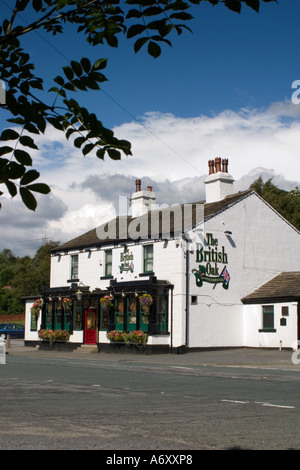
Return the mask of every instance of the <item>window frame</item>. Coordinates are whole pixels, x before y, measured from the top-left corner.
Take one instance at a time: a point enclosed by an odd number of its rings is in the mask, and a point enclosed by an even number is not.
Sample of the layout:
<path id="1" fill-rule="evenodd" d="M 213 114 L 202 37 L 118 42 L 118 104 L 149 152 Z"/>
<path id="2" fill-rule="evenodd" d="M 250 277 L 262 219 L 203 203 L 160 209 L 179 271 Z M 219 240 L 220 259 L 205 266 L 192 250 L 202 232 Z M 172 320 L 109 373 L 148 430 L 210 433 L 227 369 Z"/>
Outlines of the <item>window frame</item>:
<path id="1" fill-rule="evenodd" d="M 147 244 L 143 246 L 143 273 L 146 274 L 153 273 L 154 263 L 154 245 L 152 244 Z M 149 263 L 149 260 L 152 264 L 152 269 L 150 270 L 151 269 L 146 269 L 146 267 L 148 268 L 147 263 Z M 148 252 L 149 250 L 149 248 L 153 249 L 151 253 Z"/>
<path id="2" fill-rule="evenodd" d="M 273 305 L 267 304 L 269 305 L 262 305 L 262 329 L 259 330 L 259 332 L 276 332 L 275 325 L 275 312 L 274 305 Z M 266 319 L 267 315 L 272 315 L 272 322 L 271 320 L 272 325 L 267 323 L 270 323 L 270 318 Z"/>
<path id="3" fill-rule="evenodd" d="M 104 273 L 105 277 L 111 277 L 112 275 L 112 266 L 113 250 L 111 249 L 107 249 L 109 250 L 105 250 L 105 254 Z M 110 254 L 110 260 L 109 262 L 108 257 Z M 108 269 L 109 268 L 111 269 Z"/>
<path id="4" fill-rule="evenodd" d="M 73 282 L 75 279 L 79 279 L 79 256 L 78 254 L 74 254 L 72 255 L 71 256 L 71 274 L 70 278 Z"/>

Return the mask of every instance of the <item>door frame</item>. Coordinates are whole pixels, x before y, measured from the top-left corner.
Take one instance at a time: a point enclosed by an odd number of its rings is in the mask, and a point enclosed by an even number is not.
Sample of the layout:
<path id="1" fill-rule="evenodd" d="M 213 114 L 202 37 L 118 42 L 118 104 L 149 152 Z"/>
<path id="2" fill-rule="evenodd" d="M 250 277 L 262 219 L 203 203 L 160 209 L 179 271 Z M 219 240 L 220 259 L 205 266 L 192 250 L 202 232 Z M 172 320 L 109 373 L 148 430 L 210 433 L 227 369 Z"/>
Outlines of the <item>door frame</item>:
<path id="1" fill-rule="evenodd" d="M 97 344 L 97 336 L 98 330 L 97 319 L 98 315 L 97 310 L 95 307 L 90 307 L 85 309 L 85 315 L 84 320 L 85 318 L 84 327 L 84 344 Z M 89 328 L 87 327 L 88 319 L 88 313 L 93 311 L 94 315 L 94 328 Z"/>

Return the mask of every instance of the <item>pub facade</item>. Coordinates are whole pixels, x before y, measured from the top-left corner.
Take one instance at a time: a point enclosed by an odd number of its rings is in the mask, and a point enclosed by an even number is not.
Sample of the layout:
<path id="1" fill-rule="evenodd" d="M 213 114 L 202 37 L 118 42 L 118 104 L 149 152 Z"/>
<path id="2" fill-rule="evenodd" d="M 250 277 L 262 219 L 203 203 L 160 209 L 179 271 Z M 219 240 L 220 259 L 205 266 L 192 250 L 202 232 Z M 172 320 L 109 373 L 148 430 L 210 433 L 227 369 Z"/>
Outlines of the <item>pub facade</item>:
<path id="1" fill-rule="evenodd" d="M 32 313 L 33 299 L 26 299 L 26 320 L 25 345 L 39 344 L 39 330 L 67 330 L 70 336 L 69 342 L 75 349 L 85 345 L 94 345 L 99 352 L 108 352 L 111 344 L 108 332 L 143 332 L 148 335 L 147 350 L 151 352 L 180 352 L 204 348 L 242 347 L 295 348 L 299 337 L 299 300 L 297 292 L 289 296 L 276 296 L 276 291 L 269 292 L 269 296 L 252 298 L 251 294 L 282 273 L 291 273 L 294 279 L 300 270 L 300 233 L 253 190 L 232 194 L 233 178 L 228 172 L 228 161 L 217 158 L 209 161 L 209 173 L 205 181 L 207 200 L 160 209 L 152 187 L 142 189 L 140 180 L 136 180 L 135 192 L 131 195 L 131 206 L 128 214 L 120 216 L 54 249 L 51 258 L 51 278 L 50 287 L 41 292 L 41 309 Z"/>

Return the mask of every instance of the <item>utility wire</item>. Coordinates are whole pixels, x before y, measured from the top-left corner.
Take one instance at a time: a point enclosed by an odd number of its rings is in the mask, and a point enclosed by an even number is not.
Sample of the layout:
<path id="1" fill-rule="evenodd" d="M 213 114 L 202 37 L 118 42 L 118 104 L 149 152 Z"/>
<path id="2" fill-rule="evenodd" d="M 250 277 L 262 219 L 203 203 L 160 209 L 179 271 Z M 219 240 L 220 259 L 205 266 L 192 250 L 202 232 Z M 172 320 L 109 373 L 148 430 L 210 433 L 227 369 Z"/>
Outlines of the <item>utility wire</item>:
<path id="1" fill-rule="evenodd" d="M 123 110 L 129 116 L 138 124 L 146 130 L 150 134 L 166 147 L 173 153 L 182 160 L 190 166 L 201 175 L 206 176 L 201 171 L 186 158 L 184 157 L 152 131 L 143 123 L 141 122 L 129 111 L 107 92 L 101 88 L 100 90 L 104 94 L 113 102 Z M 70 63 L 70 59 L 60 50 L 54 45 L 38 31 L 34 30 L 33 32 L 36 34 L 53 49 L 62 57 Z M 5 0 L 0 0 L 6 7 L 13 11 L 13 8 L 7 4 Z M 18 13 L 18 17 L 27 25 L 30 24 Z"/>

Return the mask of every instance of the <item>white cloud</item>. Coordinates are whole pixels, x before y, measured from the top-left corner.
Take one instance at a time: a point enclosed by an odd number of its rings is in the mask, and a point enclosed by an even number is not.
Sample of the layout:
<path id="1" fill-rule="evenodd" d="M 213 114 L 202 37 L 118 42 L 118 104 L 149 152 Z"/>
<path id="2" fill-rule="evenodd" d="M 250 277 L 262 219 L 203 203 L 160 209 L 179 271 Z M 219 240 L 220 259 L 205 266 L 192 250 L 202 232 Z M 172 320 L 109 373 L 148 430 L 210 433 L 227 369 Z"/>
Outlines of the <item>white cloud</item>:
<path id="1" fill-rule="evenodd" d="M 300 106 L 286 102 L 272 104 L 268 109 L 241 109 L 239 113 L 227 110 L 217 115 L 182 118 L 169 114 L 149 112 L 138 122 L 125 123 L 114 130 L 117 137 L 132 141 L 133 156 L 123 157 L 121 161 L 114 161 L 107 158 L 103 161 L 90 154 L 84 158 L 79 150 L 66 140 L 62 133 L 50 128 L 44 136 L 38 137 L 39 152 L 35 167 L 41 172 L 40 180 L 50 185 L 52 189 L 51 197 L 43 196 L 39 201 L 38 210 L 33 214 L 15 200 L 3 205 L 0 215 L 3 222 L 0 249 L 11 248 L 22 240 L 41 238 L 45 235 L 63 242 L 95 227 L 100 223 L 109 219 L 120 194 L 129 196 L 134 190 L 134 179 L 141 176 L 143 186 L 152 185 L 161 203 L 174 203 L 200 200 L 204 197 L 203 179 L 208 173 L 208 160 L 218 156 L 229 159 L 229 171 L 237 180 L 257 167 L 267 168 L 289 180 L 296 181 L 300 172 L 299 146 L 300 124 Z"/>

